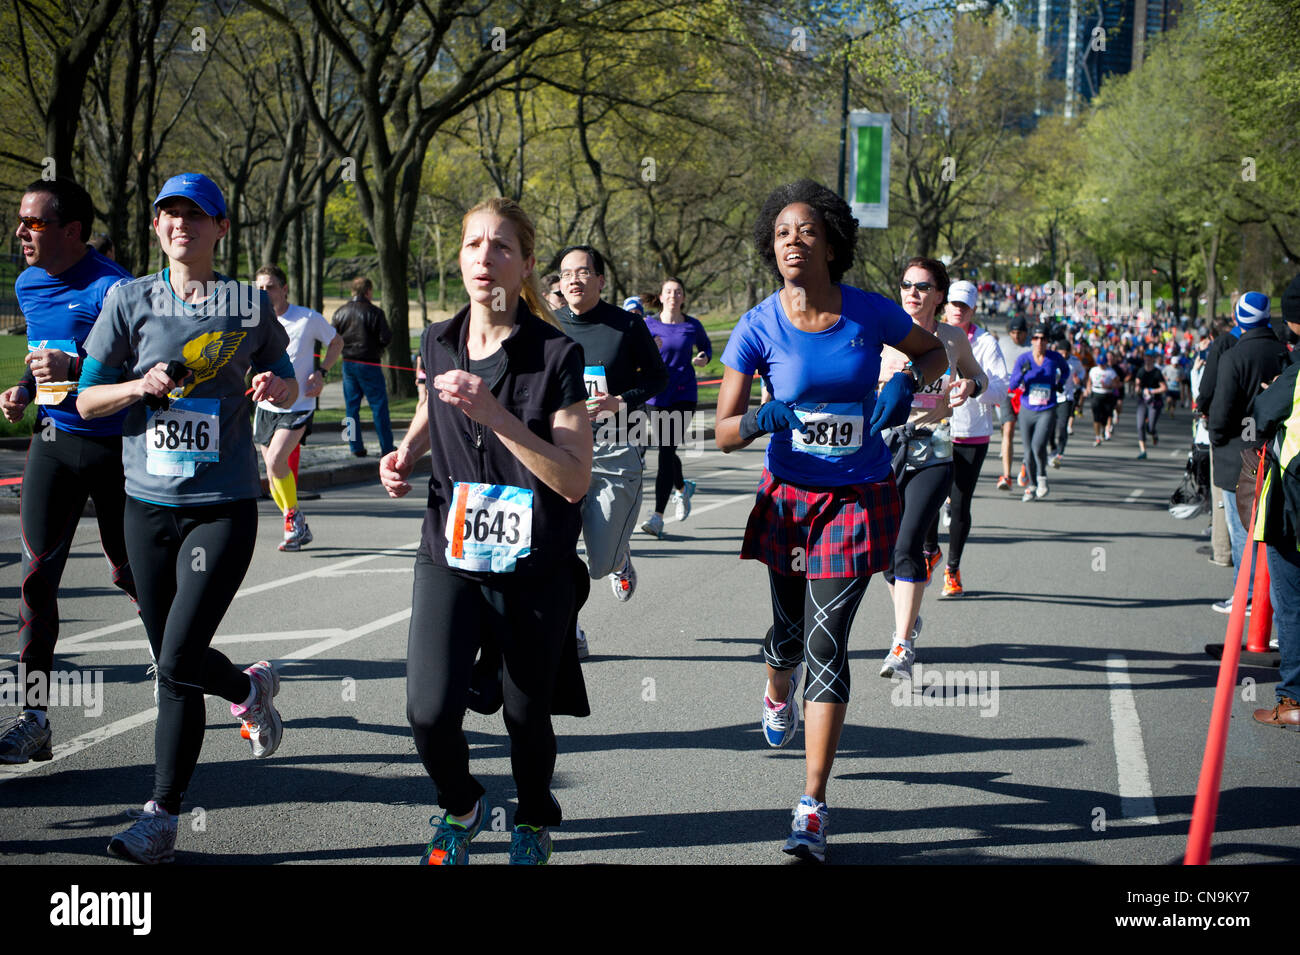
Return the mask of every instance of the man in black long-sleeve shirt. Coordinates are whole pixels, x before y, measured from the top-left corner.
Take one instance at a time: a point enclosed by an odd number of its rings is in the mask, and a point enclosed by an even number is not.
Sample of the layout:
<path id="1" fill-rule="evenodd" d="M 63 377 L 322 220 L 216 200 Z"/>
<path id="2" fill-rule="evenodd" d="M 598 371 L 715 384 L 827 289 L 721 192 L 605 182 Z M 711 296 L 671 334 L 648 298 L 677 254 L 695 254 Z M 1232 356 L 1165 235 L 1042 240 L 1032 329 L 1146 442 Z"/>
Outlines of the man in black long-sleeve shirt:
<path id="1" fill-rule="evenodd" d="M 566 248 L 561 259 L 561 288 L 568 305 L 556 314 L 565 333 L 583 347 L 588 411 L 592 423 L 594 447 L 591 484 L 583 505 L 583 530 L 589 574 L 593 580 L 609 575 L 616 598 L 627 601 L 635 590 L 636 578 L 630 555 L 630 540 L 641 505 L 643 464 L 641 440 L 642 405 L 668 385 L 668 372 L 643 320 L 599 299 L 604 286 L 604 261 L 600 253 L 588 246 Z M 579 651 L 585 651 L 585 641 L 579 630 Z"/>
<path id="2" fill-rule="evenodd" d="M 343 359 L 343 383 L 346 414 L 344 423 L 345 435 L 355 456 L 362 457 L 367 453 L 361 437 L 359 415 L 362 395 L 370 407 L 375 429 L 381 445 L 381 457 L 395 449 L 388 409 L 387 389 L 382 367 L 383 349 L 391 342 L 392 335 L 383 311 L 371 301 L 372 283 L 367 277 L 357 277 L 352 282 L 353 299 L 334 312 L 332 323 L 344 340 Z"/>

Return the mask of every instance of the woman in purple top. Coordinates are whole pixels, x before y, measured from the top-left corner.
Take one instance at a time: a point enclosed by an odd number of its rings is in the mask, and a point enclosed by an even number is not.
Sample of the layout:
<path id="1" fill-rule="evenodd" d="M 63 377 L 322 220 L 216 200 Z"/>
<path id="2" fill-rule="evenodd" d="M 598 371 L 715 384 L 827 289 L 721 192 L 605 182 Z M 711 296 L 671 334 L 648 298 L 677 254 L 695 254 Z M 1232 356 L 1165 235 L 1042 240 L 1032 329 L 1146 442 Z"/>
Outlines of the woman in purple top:
<path id="1" fill-rule="evenodd" d="M 1045 324 L 1040 324 L 1034 329 L 1031 339 L 1031 350 L 1018 358 L 1011 372 L 1009 388 L 1023 388 L 1020 418 L 1022 438 L 1027 453 L 1028 483 L 1022 501 L 1029 501 L 1047 496 L 1048 488 L 1046 477 L 1047 445 L 1055 417 L 1056 392 L 1062 389 L 1071 376 L 1069 365 L 1060 354 L 1047 348 L 1051 329 Z"/>
<path id="2" fill-rule="evenodd" d="M 669 383 L 665 390 L 647 402 L 651 407 L 652 432 L 659 447 L 655 492 L 655 511 L 642 526 L 642 530 L 658 538 L 662 537 L 664 508 L 672 497 L 677 521 L 684 521 L 689 515 L 696 483 L 684 479 L 677 446 L 684 443 L 687 428 L 697 405 L 697 390 L 695 368 L 706 366 L 712 357 L 712 346 L 706 331 L 698 320 L 683 313 L 684 287 L 680 279 L 668 278 L 663 285 L 660 294 L 663 310 L 658 318 L 646 317 L 646 324 L 669 371 Z"/>

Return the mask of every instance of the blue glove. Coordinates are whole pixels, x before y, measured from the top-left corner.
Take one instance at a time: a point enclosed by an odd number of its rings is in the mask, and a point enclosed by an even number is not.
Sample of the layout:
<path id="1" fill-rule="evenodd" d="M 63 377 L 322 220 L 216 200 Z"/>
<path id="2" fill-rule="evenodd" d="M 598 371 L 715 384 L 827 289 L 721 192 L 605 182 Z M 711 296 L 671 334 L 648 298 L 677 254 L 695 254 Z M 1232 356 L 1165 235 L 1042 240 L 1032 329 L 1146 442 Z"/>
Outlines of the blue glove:
<path id="1" fill-rule="evenodd" d="M 762 433 L 775 433 L 802 428 L 802 423 L 790 406 L 777 400 L 772 400 L 755 409 L 750 409 L 742 419 L 739 428 L 740 437 L 744 440 L 749 440 Z"/>
<path id="2" fill-rule="evenodd" d="M 876 400 L 869 426 L 869 435 L 874 436 L 884 429 L 898 427 L 906 423 L 911 411 L 912 400 L 915 393 L 915 382 L 911 376 L 903 372 L 896 372 L 881 390 Z"/>

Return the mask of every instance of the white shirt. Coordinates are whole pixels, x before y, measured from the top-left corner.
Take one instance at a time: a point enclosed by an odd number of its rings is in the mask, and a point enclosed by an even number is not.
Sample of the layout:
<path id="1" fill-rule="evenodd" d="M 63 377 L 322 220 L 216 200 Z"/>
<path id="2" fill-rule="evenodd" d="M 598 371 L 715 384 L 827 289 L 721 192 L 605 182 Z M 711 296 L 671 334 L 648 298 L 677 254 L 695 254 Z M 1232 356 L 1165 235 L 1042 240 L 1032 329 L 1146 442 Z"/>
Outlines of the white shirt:
<path id="1" fill-rule="evenodd" d="M 303 395 L 307 379 L 314 371 L 314 354 L 317 341 L 325 348 L 333 341 L 337 334 L 332 326 L 321 314 L 302 306 L 291 304 L 278 318 L 289 337 L 288 354 L 292 363 L 299 389 L 299 397 L 289 409 L 276 406 L 264 401 L 258 403 L 258 407 L 270 412 L 283 413 L 287 410 L 296 412 L 314 410 L 316 398 Z"/>

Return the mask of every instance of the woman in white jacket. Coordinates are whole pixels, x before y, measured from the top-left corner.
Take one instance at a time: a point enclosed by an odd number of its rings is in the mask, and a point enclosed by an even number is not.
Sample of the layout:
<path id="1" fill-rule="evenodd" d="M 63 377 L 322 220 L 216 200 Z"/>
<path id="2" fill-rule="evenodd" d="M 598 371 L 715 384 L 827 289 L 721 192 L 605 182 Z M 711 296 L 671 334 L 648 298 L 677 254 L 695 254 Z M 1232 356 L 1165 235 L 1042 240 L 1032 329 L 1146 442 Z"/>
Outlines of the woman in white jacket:
<path id="1" fill-rule="evenodd" d="M 951 519 L 943 597 L 960 596 L 963 590 L 959 566 L 971 524 L 971 503 L 994 428 L 991 411 L 1007 397 L 1008 373 L 997 338 L 972 322 L 977 296 L 976 286 L 967 281 L 957 281 L 950 286 L 944 315 L 945 321 L 966 333 L 976 360 L 988 379 L 988 387 L 976 397 L 952 409 L 950 421 L 953 441 L 953 475 L 950 493 Z M 927 537 L 926 550 L 938 550 L 938 514 Z"/>

